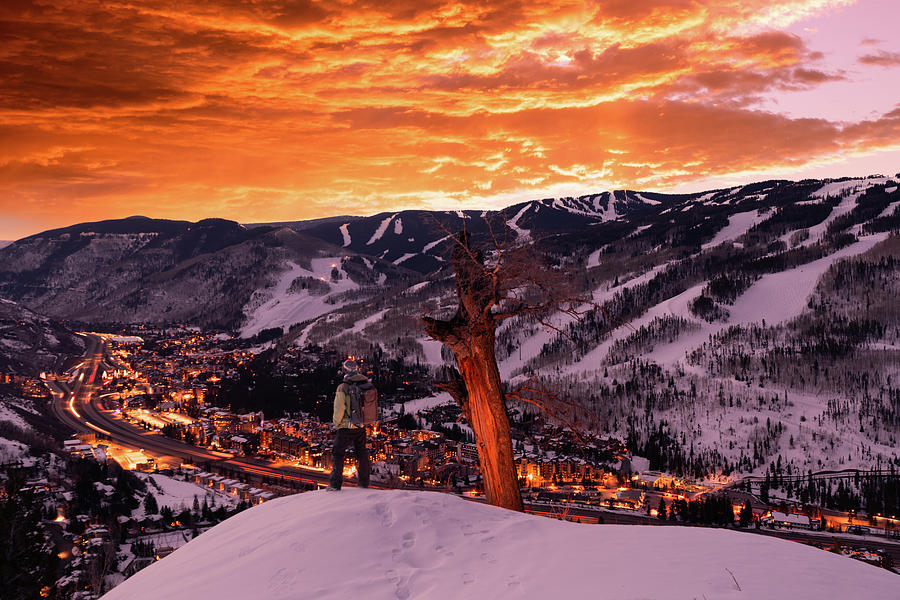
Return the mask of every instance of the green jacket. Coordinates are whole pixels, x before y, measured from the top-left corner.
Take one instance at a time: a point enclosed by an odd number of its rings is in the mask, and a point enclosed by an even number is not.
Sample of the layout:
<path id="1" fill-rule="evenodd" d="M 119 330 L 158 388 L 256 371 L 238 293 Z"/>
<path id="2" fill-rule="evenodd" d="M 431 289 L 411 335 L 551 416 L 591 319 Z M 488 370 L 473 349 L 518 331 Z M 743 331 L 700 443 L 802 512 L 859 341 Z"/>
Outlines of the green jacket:
<path id="1" fill-rule="evenodd" d="M 346 381 L 360 382 L 369 381 L 366 377 L 358 373 L 354 373 L 344 379 L 346 380 L 337 387 L 334 402 L 333 422 L 336 427 L 340 429 L 347 428 L 354 428 L 358 427 L 350 424 L 350 396 L 349 387 Z"/>

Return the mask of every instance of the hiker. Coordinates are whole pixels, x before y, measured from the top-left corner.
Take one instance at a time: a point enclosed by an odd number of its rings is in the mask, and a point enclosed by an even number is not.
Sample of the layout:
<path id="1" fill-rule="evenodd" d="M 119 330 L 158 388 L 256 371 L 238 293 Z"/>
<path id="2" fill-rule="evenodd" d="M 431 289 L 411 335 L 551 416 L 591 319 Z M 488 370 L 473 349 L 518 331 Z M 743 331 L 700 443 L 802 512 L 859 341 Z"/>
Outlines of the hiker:
<path id="1" fill-rule="evenodd" d="M 366 444 L 366 425 L 377 420 L 377 394 L 368 379 L 359 372 L 359 365 L 354 359 L 350 358 L 343 363 L 344 379 L 337 389 L 335 394 L 333 420 L 337 430 L 333 448 L 333 461 L 329 490 L 341 490 L 346 449 L 352 444 L 357 459 L 358 487 L 369 488 L 370 470 L 369 456 Z"/>

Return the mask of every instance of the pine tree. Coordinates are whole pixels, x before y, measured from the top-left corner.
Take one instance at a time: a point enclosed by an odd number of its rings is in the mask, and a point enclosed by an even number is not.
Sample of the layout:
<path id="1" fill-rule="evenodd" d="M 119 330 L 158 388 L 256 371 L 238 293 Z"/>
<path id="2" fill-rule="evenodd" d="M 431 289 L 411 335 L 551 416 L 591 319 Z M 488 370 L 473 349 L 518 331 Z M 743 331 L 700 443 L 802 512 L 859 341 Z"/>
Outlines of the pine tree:
<path id="1" fill-rule="evenodd" d="M 159 510 L 159 508 L 155 497 L 152 493 L 148 493 L 144 499 L 144 506 L 146 515 L 156 514 Z"/>
<path id="2" fill-rule="evenodd" d="M 56 565 L 56 555 L 41 526 L 41 505 L 30 492 L 19 492 L 24 481 L 12 476 L 7 483 L 7 495 L 0 498 L 0 586 L 0 593 L 4 599 L 15 600 L 23 600 L 41 597 L 41 590 L 46 587 L 52 587 Z"/>
<path id="3" fill-rule="evenodd" d="M 749 501 L 745 501 L 740 511 L 739 515 L 740 527 L 746 527 L 752 522 L 753 516 L 752 509 Z"/>

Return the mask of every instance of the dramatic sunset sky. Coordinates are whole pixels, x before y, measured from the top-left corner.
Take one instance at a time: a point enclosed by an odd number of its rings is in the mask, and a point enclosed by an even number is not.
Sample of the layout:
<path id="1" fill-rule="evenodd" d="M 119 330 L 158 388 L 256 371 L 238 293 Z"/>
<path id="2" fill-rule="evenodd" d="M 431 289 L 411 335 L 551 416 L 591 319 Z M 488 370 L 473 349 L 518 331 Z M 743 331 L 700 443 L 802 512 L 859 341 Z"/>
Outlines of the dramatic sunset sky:
<path id="1" fill-rule="evenodd" d="M 74 222 L 135 215 L 189 219 L 217 216 L 245 222 L 287 220 L 421 207 L 449 209 L 504 206 L 515 201 L 624 188 L 664 191 L 694 191 L 770 178 L 831 177 L 900 172 L 900 3 L 896 0 L 638 0 L 465 2 L 434 0 L 373 1 L 111 0 L 2 0 L 0 8 L 0 239 L 11 239 Z"/>

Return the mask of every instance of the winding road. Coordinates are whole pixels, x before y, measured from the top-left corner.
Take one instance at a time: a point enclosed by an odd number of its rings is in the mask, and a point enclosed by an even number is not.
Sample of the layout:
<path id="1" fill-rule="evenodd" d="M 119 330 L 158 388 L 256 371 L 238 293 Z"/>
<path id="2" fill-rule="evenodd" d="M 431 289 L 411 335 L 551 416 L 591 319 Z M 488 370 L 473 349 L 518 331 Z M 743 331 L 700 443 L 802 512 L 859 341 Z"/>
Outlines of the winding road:
<path id="1" fill-rule="evenodd" d="M 273 466 L 264 460 L 242 457 L 238 458 L 229 453 L 208 450 L 168 438 L 159 433 L 142 429 L 127 422 L 117 413 L 107 410 L 99 393 L 102 387 L 98 379 L 104 359 L 104 343 L 101 337 L 85 333 L 86 345 L 85 358 L 71 372 L 71 377 L 66 381 L 47 381 L 54 397 L 53 412 L 60 421 L 77 433 L 94 433 L 104 439 L 108 439 L 124 446 L 142 450 L 158 457 L 174 457 L 186 462 L 199 465 L 215 465 L 216 469 L 245 474 L 250 481 L 266 478 L 273 481 L 281 481 L 317 485 L 328 484 L 328 473 L 287 466 Z"/>

